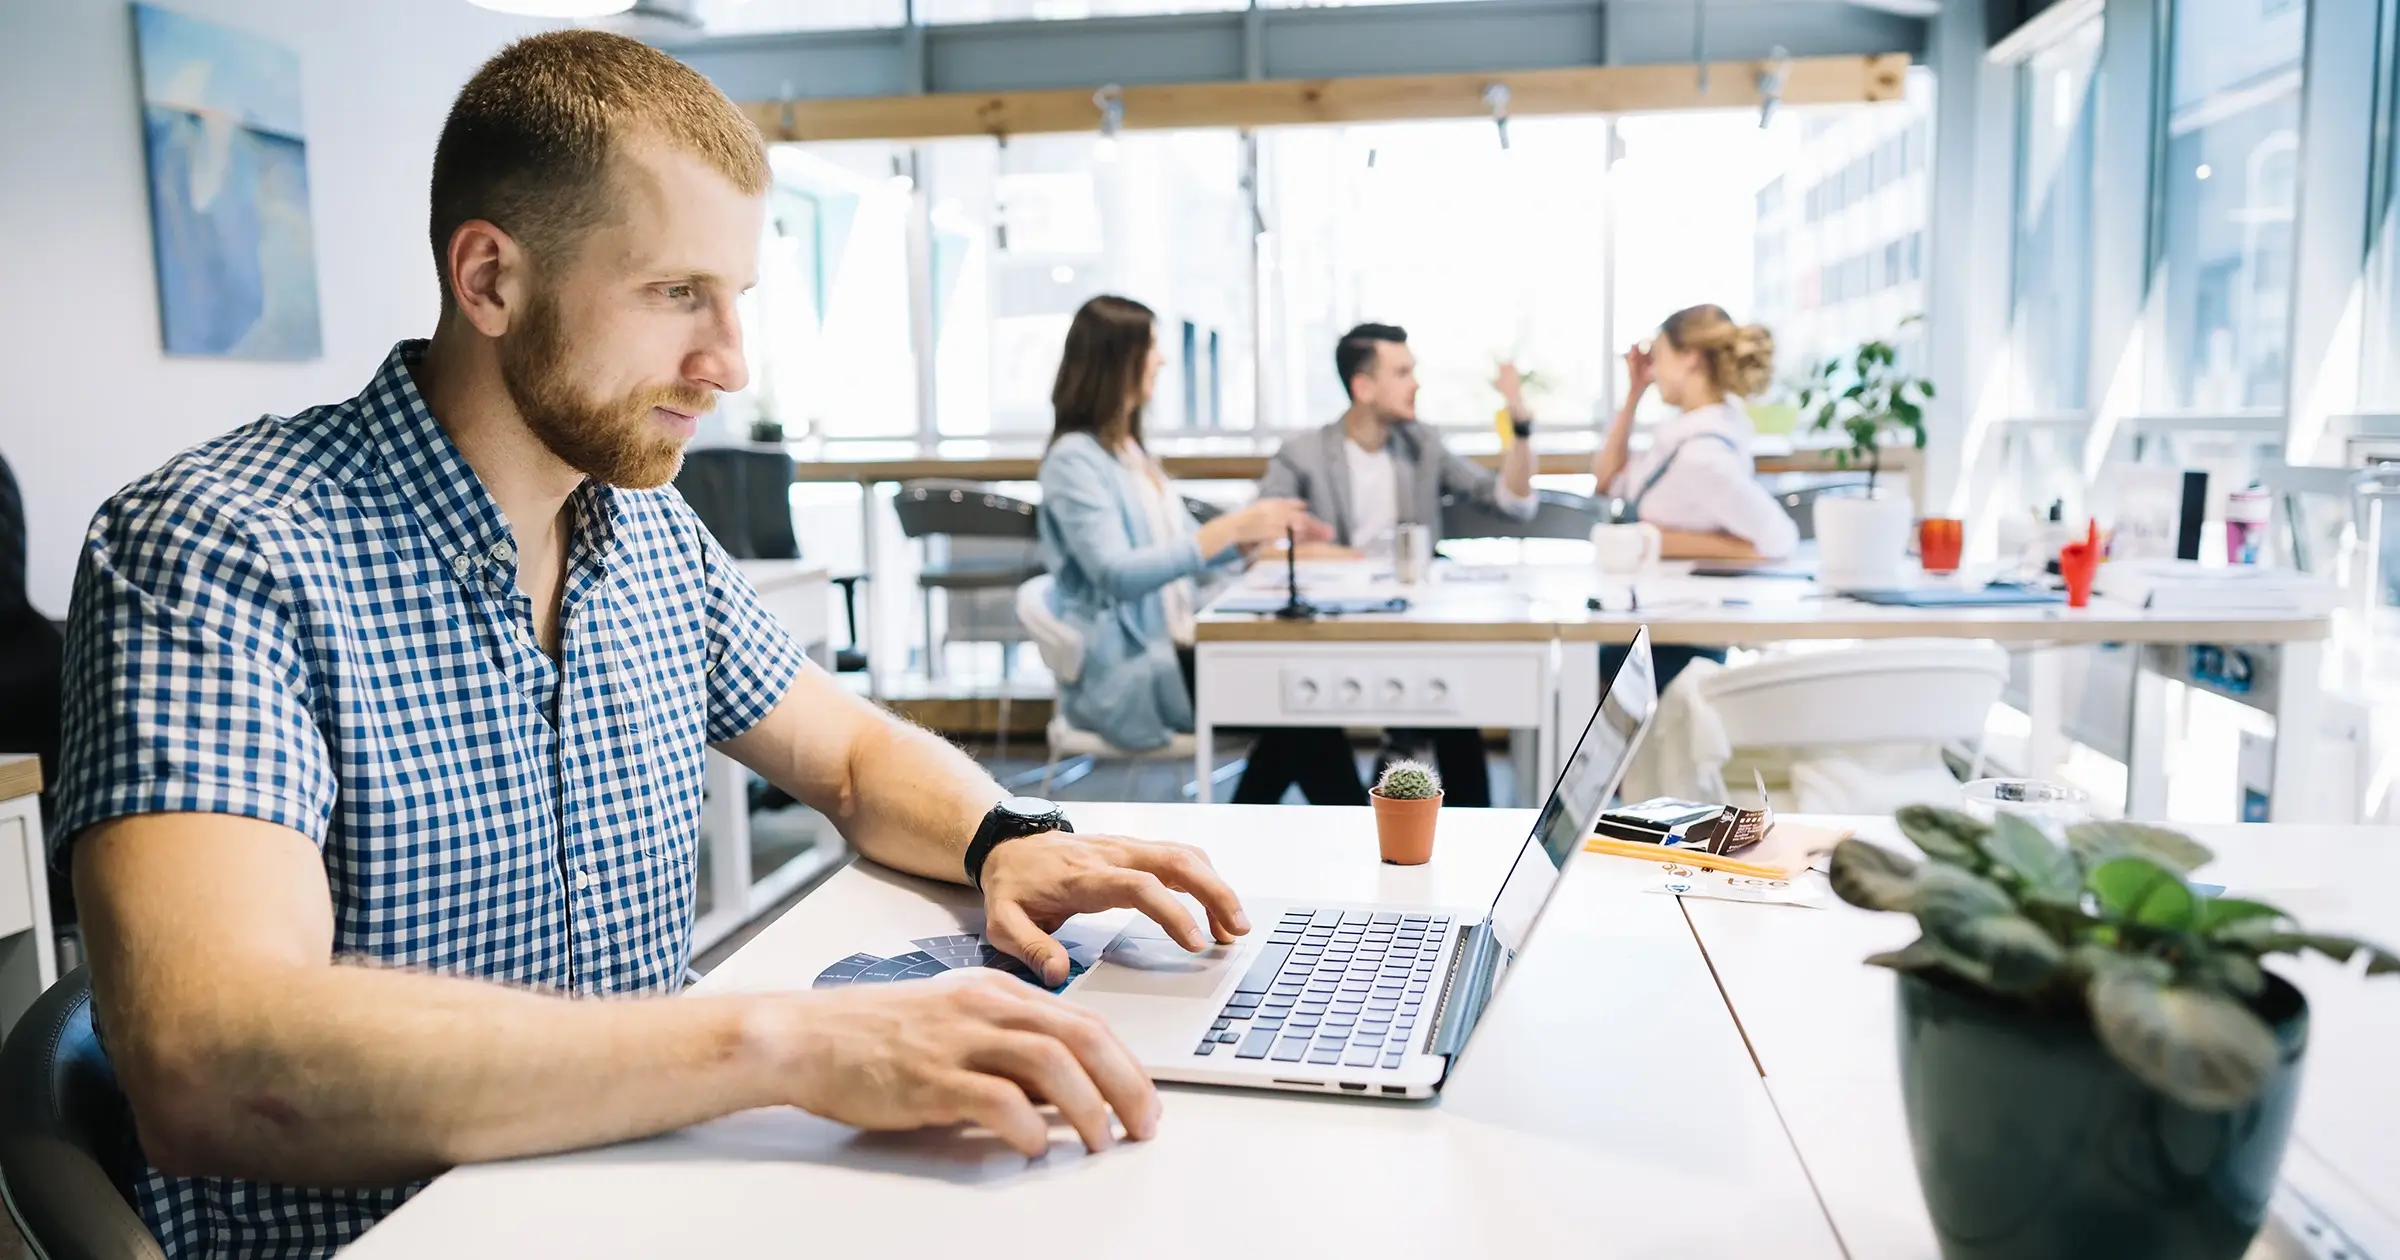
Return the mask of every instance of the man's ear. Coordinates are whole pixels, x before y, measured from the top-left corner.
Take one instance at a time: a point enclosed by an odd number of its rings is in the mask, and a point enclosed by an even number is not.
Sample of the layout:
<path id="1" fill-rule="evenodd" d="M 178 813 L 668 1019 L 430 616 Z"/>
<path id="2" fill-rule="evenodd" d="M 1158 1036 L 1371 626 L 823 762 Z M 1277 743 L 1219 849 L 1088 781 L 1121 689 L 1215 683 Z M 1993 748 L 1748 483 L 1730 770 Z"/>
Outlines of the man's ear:
<path id="1" fill-rule="evenodd" d="M 524 307 L 529 259 L 520 244 L 497 225 L 481 219 L 464 222 L 452 233 L 445 259 L 453 308 L 484 336 L 498 337 L 507 332 L 511 321 Z"/>

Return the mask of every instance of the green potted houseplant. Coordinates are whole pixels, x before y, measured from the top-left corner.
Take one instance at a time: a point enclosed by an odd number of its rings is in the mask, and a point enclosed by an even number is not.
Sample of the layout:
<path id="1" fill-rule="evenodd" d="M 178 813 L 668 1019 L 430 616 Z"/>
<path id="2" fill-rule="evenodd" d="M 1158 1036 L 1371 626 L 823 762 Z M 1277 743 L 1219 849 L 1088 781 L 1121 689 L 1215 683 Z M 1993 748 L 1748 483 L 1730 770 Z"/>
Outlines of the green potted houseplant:
<path id="1" fill-rule="evenodd" d="M 1848 358 L 1830 358 L 1813 365 L 1797 390 L 1797 406 L 1813 433 L 1838 433 L 1846 443 L 1836 447 L 1836 459 L 1844 468 L 1864 464 L 1869 478 L 1863 495 L 1819 497 L 1812 508 L 1820 554 L 1820 581 L 1837 588 L 1864 589 L 1899 585 L 1913 509 L 1908 497 L 1879 486 L 1881 451 L 1889 438 L 1907 441 L 1922 450 L 1927 440 L 1922 406 L 1935 396 L 1934 384 L 1901 368 L 1892 342 L 1879 339 L 1862 343 Z"/>
<path id="2" fill-rule="evenodd" d="M 1443 790 L 1438 772 L 1421 762 L 1401 759 L 1387 766 L 1370 794 L 1382 861 L 1399 865 L 1421 865 L 1430 860 Z"/>
<path id="3" fill-rule="evenodd" d="M 1897 820 L 1926 861 L 1851 839 L 1835 849 L 1829 873 L 1836 894 L 1857 907 L 1914 914 L 1922 936 L 1907 947 L 1866 960 L 1899 972 L 1901 1082 L 1921 1188 L 1947 1260 L 2235 1260 L 2263 1223 L 2292 1118 L 2307 1033 L 2307 1003 L 2290 983 L 2260 965 L 2264 956 L 2310 950 L 2344 961 L 2364 954 L 2369 975 L 2400 972 L 2400 958 L 2369 943 L 2301 930 L 2286 914 L 2262 902 L 2210 895 L 2185 877 L 2214 855 L 2182 834 L 2131 823 L 2085 823 L 2066 829 L 2063 845 L 2020 817 L 2004 814 L 1990 825 L 1955 811 L 1911 806 Z"/>

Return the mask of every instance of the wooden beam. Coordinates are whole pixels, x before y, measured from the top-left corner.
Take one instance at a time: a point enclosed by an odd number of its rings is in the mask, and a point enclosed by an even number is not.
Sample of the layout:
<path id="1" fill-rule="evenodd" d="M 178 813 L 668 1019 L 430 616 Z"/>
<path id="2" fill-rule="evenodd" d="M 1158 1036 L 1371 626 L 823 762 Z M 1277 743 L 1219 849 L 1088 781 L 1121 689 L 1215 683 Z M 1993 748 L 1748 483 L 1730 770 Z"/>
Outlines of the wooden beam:
<path id="1" fill-rule="evenodd" d="M 1131 130 L 1273 126 L 1488 117 L 1485 92 L 1494 83 L 1508 86 L 1510 117 L 1755 107 L 1761 103 L 1758 80 L 1767 62 L 1710 62 L 1704 91 L 1697 64 L 1613 66 L 1504 72 L 1135 86 L 1123 88 L 1124 127 Z M 1100 115 L 1090 88 L 1033 91 L 749 102 L 741 106 L 770 141 L 901 139 L 1097 131 Z M 1793 58 L 1780 99 L 1789 106 L 1899 100 L 1909 59 L 1905 52 L 1878 55 Z"/>

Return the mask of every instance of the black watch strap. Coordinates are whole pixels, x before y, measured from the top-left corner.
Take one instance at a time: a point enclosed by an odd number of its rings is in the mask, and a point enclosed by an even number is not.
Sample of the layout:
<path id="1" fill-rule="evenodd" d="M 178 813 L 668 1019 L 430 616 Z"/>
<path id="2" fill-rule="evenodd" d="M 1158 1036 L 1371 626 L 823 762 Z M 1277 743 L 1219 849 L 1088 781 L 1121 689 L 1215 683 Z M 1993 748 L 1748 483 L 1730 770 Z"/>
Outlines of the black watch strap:
<path id="1" fill-rule="evenodd" d="M 1011 797 L 995 804 L 984 816 L 964 855 L 963 865 L 969 884 L 980 891 L 982 872 L 993 848 L 1008 840 L 1051 831 L 1073 832 L 1072 824 L 1055 804 L 1035 798 Z"/>
<path id="2" fill-rule="evenodd" d="M 1530 419 L 1512 419 L 1512 428 L 1516 437 L 1521 439 L 1528 438 L 1533 430 L 1534 422 Z"/>

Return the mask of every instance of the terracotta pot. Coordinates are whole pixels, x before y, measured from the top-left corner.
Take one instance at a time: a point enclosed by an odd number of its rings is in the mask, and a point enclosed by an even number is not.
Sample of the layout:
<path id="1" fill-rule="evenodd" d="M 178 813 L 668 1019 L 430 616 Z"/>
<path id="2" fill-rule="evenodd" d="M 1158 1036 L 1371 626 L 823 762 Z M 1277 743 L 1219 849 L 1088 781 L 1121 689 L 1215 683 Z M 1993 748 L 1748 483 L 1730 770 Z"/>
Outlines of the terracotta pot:
<path id="1" fill-rule="evenodd" d="M 1371 792 L 1370 797 L 1376 820 L 1380 852 L 1383 862 L 1400 865 L 1420 865 L 1429 861 L 1432 853 L 1437 819 L 1443 798 L 1442 794 L 1420 799 L 1393 799 Z"/>

